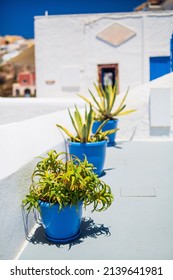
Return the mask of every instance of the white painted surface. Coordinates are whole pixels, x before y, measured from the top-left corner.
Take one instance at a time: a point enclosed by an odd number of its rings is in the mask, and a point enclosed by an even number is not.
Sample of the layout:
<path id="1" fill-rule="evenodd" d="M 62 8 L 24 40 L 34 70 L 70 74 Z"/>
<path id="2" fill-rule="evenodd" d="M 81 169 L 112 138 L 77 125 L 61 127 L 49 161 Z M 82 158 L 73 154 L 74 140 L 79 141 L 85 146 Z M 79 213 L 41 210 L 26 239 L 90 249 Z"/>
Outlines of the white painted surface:
<path id="1" fill-rule="evenodd" d="M 16 123 L 12 123 L 7 125 L 0 126 L 0 135 L 3 135 L 0 139 L 0 155 L 1 153 L 0 162 L 0 179 L 5 177 L 15 172 L 24 165 L 31 161 L 34 157 L 38 156 L 48 150 L 55 146 L 63 141 L 62 135 L 56 126 L 56 123 L 68 123 L 68 115 L 66 110 L 35 118 L 30 119 Z M 71 126 L 69 122 L 69 127 Z"/>
<path id="2" fill-rule="evenodd" d="M 66 108 L 72 106 L 75 102 L 82 109 L 84 103 L 77 99 L 75 99 L 70 101 L 64 97 L 59 104 L 56 98 L 54 103 L 52 99 L 44 100 L 42 104 L 36 99 L 30 100 L 30 108 L 34 108 L 31 110 L 26 110 L 29 103 L 22 99 L 16 100 L 12 100 L 0 99 L 0 110 L 4 108 L 6 115 L 1 115 L 2 119 L 9 116 L 10 112 L 12 113 L 12 117 L 10 119 L 8 124 L 0 126 L 0 155 L 0 179 L 13 173 L 31 160 L 36 156 L 44 152 L 64 140 L 60 132 L 56 127 L 56 122 L 72 129 L 71 122 Z M 170 95 L 170 105 L 171 110 L 169 114 L 170 116 L 170 126 L 168 135 L 162 134 L 163 137 L 173 137 L 173 85 L 172 80 L 173 74 L 171 73 L 153 81 L 132 89 L 130 89 L 129 94 L 126 101 L 127 109 L 136 109 L 136 112 L 119 118 L 119 130 L 117 133 L 117 140 L 142 139 L 151 139 L 157 137 L 151 134 L 150 127 L 149 105 L 150 103 L 150 89 L 154 90 L 160 88 L 168 88 Z M 22 121 L 22 108 L 28 113 L 27 120 Z M 57 111 L 48 115 L 52 110 L 51 105 L 57 103 Z M 118 106 L 123 95 L 117 95 L 117 106 Z M 45 107 L 49 107 L 45 115 L 42 116 Z M 42 115 L 41 116 L 33 118 L 35 112 Z M 65 110 L 58 110 L 58 105 L 61 109 Z M 16 122 L 11 123 L 11 119 Z M 43 112 L 41 110 L 43 107 Z"/>
<path id="3" fill-rule="evenodd" d="M 15 122 L 21 121 L 39 116 L 48 114 L 72 107 L 73 107 L 75 102 L 78 106 L 82 106 L 84 102 L 80 99 L 78 98 L 68 99 L 60 98 L 62 99 L 56 98 L 52 99 L 46 98 L 47 99 L 39 98 L 0 98 L 0 125 Z"/>
<path id="4" fill-rule="evenodd" d="M 80 87 L 79 91 L 84 94 L 88 95 L 88 87 L 91 88 L 94 82 L 98 79 L 97 64 L 106 64 L 119 63 L 119 84 L 120 92 L 126 91 L 128 86 L 133 87 L 149 81 L 149 58 L 153 56 L 170 56 L 170 39 L 172 34 L 173 16 L 173 11 L 144 12 L 101 14 L 69 15 L 47 16 L 35 17 L 35 38 L 36 46 L 35 50 L 37 79 L 37 95 L 40 97 L 64 97 L 73 98 L 75 95 L 74 87 L 69 91 L 70 86 L 75 82 Z M 121 44 L 115 47 L 97 38 L 98 34 L 110 26 L 115 23 L 117 23 L 135 32 L 135 36 Z M 80 70 L 73 78 L 66 70 L 66 77 L 68 85 L 68 90 L 63 87 L 64 83 L 64 67 L 68 67 L 72 68 L 78 66 Z M 55 85 L 46 85 L 46 79 L 55 80 Z"/>
<path id="5" fill-rule="evenodd" d="M 134 113 L 119 118 L 119 126 L 120 130 L 117 133 L 117 138 L 122 140 L 129 139 L 135 139 L 133 140 L 142 139 L 150 139 L 150 140 L 158 138 L 158 139 L 173 138 L 173 83 L 172 81 L 173 77 L 173 73 L 169 73 L 171 74 L 166 75 L 140 86 L 133 88 L 129 90 L 129 94 L 126 101 L 127 107 L 125 108 L 130 109 L 135 108 L 137 111 Z M 169 88 L 170 94 L 170 127 L 153 128 L 153 130 L 150 126 L 150 112 L 149 114 L 150 106 L 150 90 L 154 88 Z M 118 98 L 121 99 L 123 95 L 119 95 Z"/>
<path id="6" fill-rule="evenodd" d="M 59 132 L 55 125 L 57 123 L 63 123 L 70 128 L 71 125 L 67 110 L 63 110 L 61 111 L 27 120 L 0 126 L 0 135 L 4 135 L 0 139 L 0 148 L 1 152 L 0 163 L 1 168 L 0 171 L 0 179 L 11 174 L 34 157 L 42 153 L 50 147 L 55 146 L 59 139 L 63 140 L 62 136 Z M 168 107 L 173 108 L 172 78 L 173 74 L 170 74 L 158 79 L 144 85 L 130 90 L 127 100 L 127 109 L 135 108 L 137 111 L 129 115 L 119 118 L 119 126 L 120 130 L 116 133 L 119 140 L 138 139 L 148 139 L 152 137 L 150 130 L 149 103 L 150 105 L 150 89 L 158 92 L 159 85 L 162 88 L 167 87 L 169 92 L 168 98 L 170 94 L 170 105 L 167 98 L 165 106 Z M 32 117 L 33 110 L 36 111 L 38 99 L 33 99 L 30 105 L 36 108 L 29 111 L 26 110 L 28 103 L 27 104 L 21 99 L 15 102 L 11 99 L 8 103 L 6 99 L 0 99 L 0 108 L 4 108 L 9 117 L 10 112 L 13 112 L 12 116 L 14 120 L 21 116 L 22 108 L 28 113 L 28 117 Z M 173 137 L 173 112 L 167 110 L 161 114 L 166 118 L 165 126 L 169 123 L 170 126 L 169 137 Z M 150 115 L 154 115 L 159 118 L 160 117 L 161 109 L 164 109 L 164 104 L 161 99 L 162 108 L 158 111 L 151 111 Z M 65 108 L 69 105 L 68 100 L 64 99 L 64 103 L 61 98 L 60 107 Z M 49 105 L 50 99 L 42 103 L 38 103 L 41 109 Z M 119 103 L 122 95 L 117 96 L 117 107 Z M 78 101 L 78 105 L 82 106 L 78 99 L 76 102 Z M 51 107 L 47 112 L 51 112 Z M 167 119 L 168 116 L 172 118 Z"/>
<path id="7" fill-rule="evenodd" d="M 156 197 L 156 193 L 155 188 L 154 188 L 151 186 L 146 186 L 146 185 L 141 187 L 137 186 L 132 186 L 129 190 L 129 186 L 126 186 L 122 188 L 120 188 L 120 196 L 123 197 Z"/>
<path id="8" fill-rule="evenodd" d="M 67 109 L 29 119 L 0 126 L 0 200 L 0 219 L 1 223 L 0 234 L 0 259 L 13 259 L 19 251 L 25 240 L 21 211 L 21 201 L 28 189 L 30 181 L 30 177 L 34 167 L 35 161 L 35 157 L 40 155 L 53 148 L 55 148 L 59 151 L 65 150 L 64 139 L 61 133 L 56 127 L 56 122 L 65 126 L 73 133 L 73 130 L 67 110 Z M 129 91 L 129 95 L 127 99 L 127 109 L 137 108 L 137 112 L 120 118 L 119 123 L 119 130 L 117 134 L 117 141 L 130 140 L 144 140 L 150 142 L 157 141 L 173 141 L 173 113 L 171 110 L 171 121 L 169 135 L 162 133 L 162 137 L 155 135 L 151 135 L 149 113 L 149 108 L 150 88 L 168 87 L 171 89 L 171 108 L 173 108 L 172 81 L 173 77 L 172 73 L 161 78 L 141 86 L 134 88 Z M 19 104 L 22 108 L 25 104 L 25 100 L 16 100 L 16 103 L 11 100 L 0 99 L 1 105 L 6 104 L 6 110 L 9 111 L 9 105 L 15 114 L 20 115 Z M 140 185 L 141 175 L 145 180 L 149 176 L 144 169 L 148 164 L 149 158 L 143 158 L 147 161 L 140 163 L 142 165 L 141 169 L 136 180 L 133 181 L 133 184 Z M 110 165 L 107 166 L 108 170 L 116 160 L 118 166 L 123 166 L 127 164 L 128 158 L 120 157 L 116 153 L 116 157 L 111 157 Z M 70 103 L 68 99 L 62 99 L 63 108 Z M 133 162 L 133 152 L 136 150 L 134 145 L 130 155 Z M 154 158 L 156 166 L 160 159 L 156 160 L 158 154 L 156 153 Z M 50 102 L 45 99 L 45 103 L 43 107 Z M 121 99 L 123 95 L 119 95 L 117 101 Z M 131 176 L 125 171 L 122 176 L 123 179 L 125 173 Z M 37 102 L 36 98 L 31 102 Z M 33 217 L 30 224 L 33 225 Z M 151 187 L 155 185 L 150 184 Z M 151 171 L 150 175 L 153 176 Z M 83 111 L 85 110 L 81 107 Z M 31 111 L 31 116 L 33 116 Z"/>
<path id="9" fill-rule="evenodd" d="M 25 232 L 22 218 L 21 205 L 23 197 L 28 191 L 31 182 L 30 178 L 37 160 L 36 158 L 47 151 L 54 148 L 58 151 L 66 150 L 62 136 L 56 125 L 57 122 L 62 122 L 64 126 L 67 121 L 67 110 L 38 117 L 15 123 L 0 126 L 0 174 L 0 219 L 1 223 L 0 232 L 0 259 L 14 259 L 16 255 L 19 252 L 25 241 Z M 34 223 L 33 214 L 29 221 L 29 229 L 31 229 Z"/>
<path id="10" fill-rule="evenodd" d="M 34 164 L 37 161 L 32 161 L 13 174 L 12 174 L 5 178 L 0 180 L 0 220 L 1 224 L 0 231 L 0 259 L 14 259 L 16 255 L 25 242 L 25 233 L 21 207 L 22 200 L 28 191 L 30 183 L 31 183 L 30 178 L 34 168 Z M 28 230 L 30 231 L 34 225 L 34 218 L 31 212 L 28 222 Z M 7 156 L 6 161 L 11 160 L 8 159 L 9 153 L 5 156 Z"/>
<path id="11" fill-rule="evenodd" d="M 50 244 L 45 238 L 43 229 L 40 225 L 35 231 L 34 240 L 36 244 L 30 241 L 19 258 L 21 260 L 46 260 L 139 260 L 163 260 L 167 261 L 173 259 L 173 240 L 172 236 L 173 228 L 173 202 L 172 204 L 173 190 L 172 186 L 173 178 L 173 174 L 172 170 L 173 162 L 173 141 L 134 141 L 130 142 L 118 142 L 118 148 L 108 147 L 105 165 L 106 175 L 101 178 L 111 186 L 115 198 L 113 203 L 108 210 L 98 213 L 91 213 L 91 206 L 82 212 L 85 219 L 82 224 L 82 233 L 78 240 L 69 244 L 58 246 L 54 244 Z M 130 196 L 121 196 L 120 189 Z M 153 187 L 156 191 L 149 192 Z M 136 187 L 136 193 L 133 192 Z"/>
<path id="12" fill-rule="evenodd" d="M 75 91 L 79 90 L 80 86 L 80 67 L 78 66 L 63 66 L 61 70 L 61 80 L 62 90 L 71 91 Z"/>
<path id="13" fill-rule="evenodd" d="M 170 115 L 171 107 L 171 92 L 170 88 L 151 88 L 150 93 L 150 123 L 151 127 L 168 127 L 170 126 L 171 114 Z"/>

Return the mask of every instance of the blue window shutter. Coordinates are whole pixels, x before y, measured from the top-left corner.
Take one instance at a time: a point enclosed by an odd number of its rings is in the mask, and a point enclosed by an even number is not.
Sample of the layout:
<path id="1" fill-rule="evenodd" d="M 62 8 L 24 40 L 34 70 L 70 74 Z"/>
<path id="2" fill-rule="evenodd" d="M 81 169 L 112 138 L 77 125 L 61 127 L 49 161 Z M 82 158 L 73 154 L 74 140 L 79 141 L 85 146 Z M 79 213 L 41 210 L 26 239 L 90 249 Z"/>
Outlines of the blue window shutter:
<path id="1" fill-rule="evenodd" d="M 163 57 L 150 57 L 150 80 L 152 80 L 162 76 L 166 74 L 170 73 L 171 69 L 170 68 L 170 56 L 167 56 Z"/>

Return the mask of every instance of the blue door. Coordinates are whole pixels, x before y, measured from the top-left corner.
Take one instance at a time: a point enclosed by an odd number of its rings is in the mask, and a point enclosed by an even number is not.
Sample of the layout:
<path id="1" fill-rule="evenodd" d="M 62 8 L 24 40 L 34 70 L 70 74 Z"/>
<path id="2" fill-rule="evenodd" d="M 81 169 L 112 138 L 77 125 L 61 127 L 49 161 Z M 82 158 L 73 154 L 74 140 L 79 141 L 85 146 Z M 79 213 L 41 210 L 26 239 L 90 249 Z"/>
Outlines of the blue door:
<path id="1" fill-rule="evenodd" d="M 162 76 L 166 74 L 170 73 L 171 69 L 170 71 L 170 56 L 167 56 L 163 57 L 150 57 L 150 80 L 152 80 Z"/>

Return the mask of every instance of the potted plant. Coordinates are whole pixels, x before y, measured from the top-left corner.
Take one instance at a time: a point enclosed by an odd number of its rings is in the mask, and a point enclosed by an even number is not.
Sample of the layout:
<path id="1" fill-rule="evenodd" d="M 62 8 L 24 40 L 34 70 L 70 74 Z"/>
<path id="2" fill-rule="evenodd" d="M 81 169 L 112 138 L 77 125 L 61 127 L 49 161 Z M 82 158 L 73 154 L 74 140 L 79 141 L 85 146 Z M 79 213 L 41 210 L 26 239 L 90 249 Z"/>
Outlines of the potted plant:
<path id="1" fill-rule="evenodd" d="M 48 240 L 59 243 L 65 243 L 74 240 L 80 235 L 81 231 L 80 227 L 82 215 L 82 207 L 86 208 L 90 204 L 93 206 L 91 211 L 104 211 L 113 203 L 113 197 L 110 186 L 101 181 L 93 171 L 93 166 L 85 159 L 81 162 L 77 157 L 75 164 L 73 159 L 63 152 L 59 154 L 55 150 L 48 152 L 47 157 L 42 157 L 35 167 L 32 177 L 32 182 L 28 193 L 22 201 L 22 206 L 29 211 L 35 207 L 40 213 L 43 226 L 45 231 L 45 235 Z"/>
<path id="2" fill-rule="evenodd" d="M 88 161 L 93 164 L 95 168 L 94 171 L 98 176 L 102 176 L 105 159 L 106 154 L 107 138 L 108 135 L 116 131 L 116 129 L 107 130 L 103 132 L 102 129 L 108 120 L 106 120 L 100 124 L 96 131 L 92 135 L 92 128 L 95 116 L 95 112 L 90 104 L 89 111 L 85 108 L 84 116 L 82 116 L 76 105 L 73 117 L 69 109 L 68 110 L 72 124 L 75 130 L 75 134 L 73 134 L 63 126 L 57 123 L 57 127 L 61 129 L 66 133 L 68 137 L 66 144 L 67 143 L 69 154 L 77 156 L 82 161 L 86 155 Z"/>
<path id="3" fill-rule="evenodd" d="M 101 84 L 96 85 L 94 82 L 94 86 L 96 93 L 96 97 L 94 93 L 89 90 L 89 92 L 92 98 L 92 102 L 87 98 L 79 94 L 78 95 L 94 108 L 95 112 L 96 112 L 95 117 L 95 121 L 92 128 L 93 133 L 96 131 L 100 124 L 106 120 L 107 120 L 107 122 L 103 128 L 103 132 L 105 130 L 116 129 L 118 124 L 118 117 L 131 113 L 135 111 L 134 109 L 130 110 L 125 110 L 126 104 L 124 104 L 128 94 L 128 89 L 125 95 L 120 102 L 116 109 L 115 109 L 117 93 L 118 93 L 118 87 L 116 83 L 113 87 L 112 85 L 108 85 L 103 88 Z M 108 146 L 112 146 L 116 144 L 115 143 L 116 131 L 108 135 L 109 140 L 108 142 Z"/>

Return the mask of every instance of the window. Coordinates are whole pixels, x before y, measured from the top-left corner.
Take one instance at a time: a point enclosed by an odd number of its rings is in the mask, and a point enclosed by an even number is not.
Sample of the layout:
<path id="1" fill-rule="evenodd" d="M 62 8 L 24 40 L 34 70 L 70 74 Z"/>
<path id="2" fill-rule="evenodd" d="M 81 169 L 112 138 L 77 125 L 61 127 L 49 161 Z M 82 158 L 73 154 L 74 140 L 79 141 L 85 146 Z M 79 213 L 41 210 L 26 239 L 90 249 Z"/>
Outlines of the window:
<path id="1" fill-rule="evenodd" d="M 99 83 L 101 83 L 103 88 L 108 85 L 115 85 L 116 82 L 118 82 L 118 64 L 101 64 L 103 65 L 98 65 L 98 79 Z"/>

